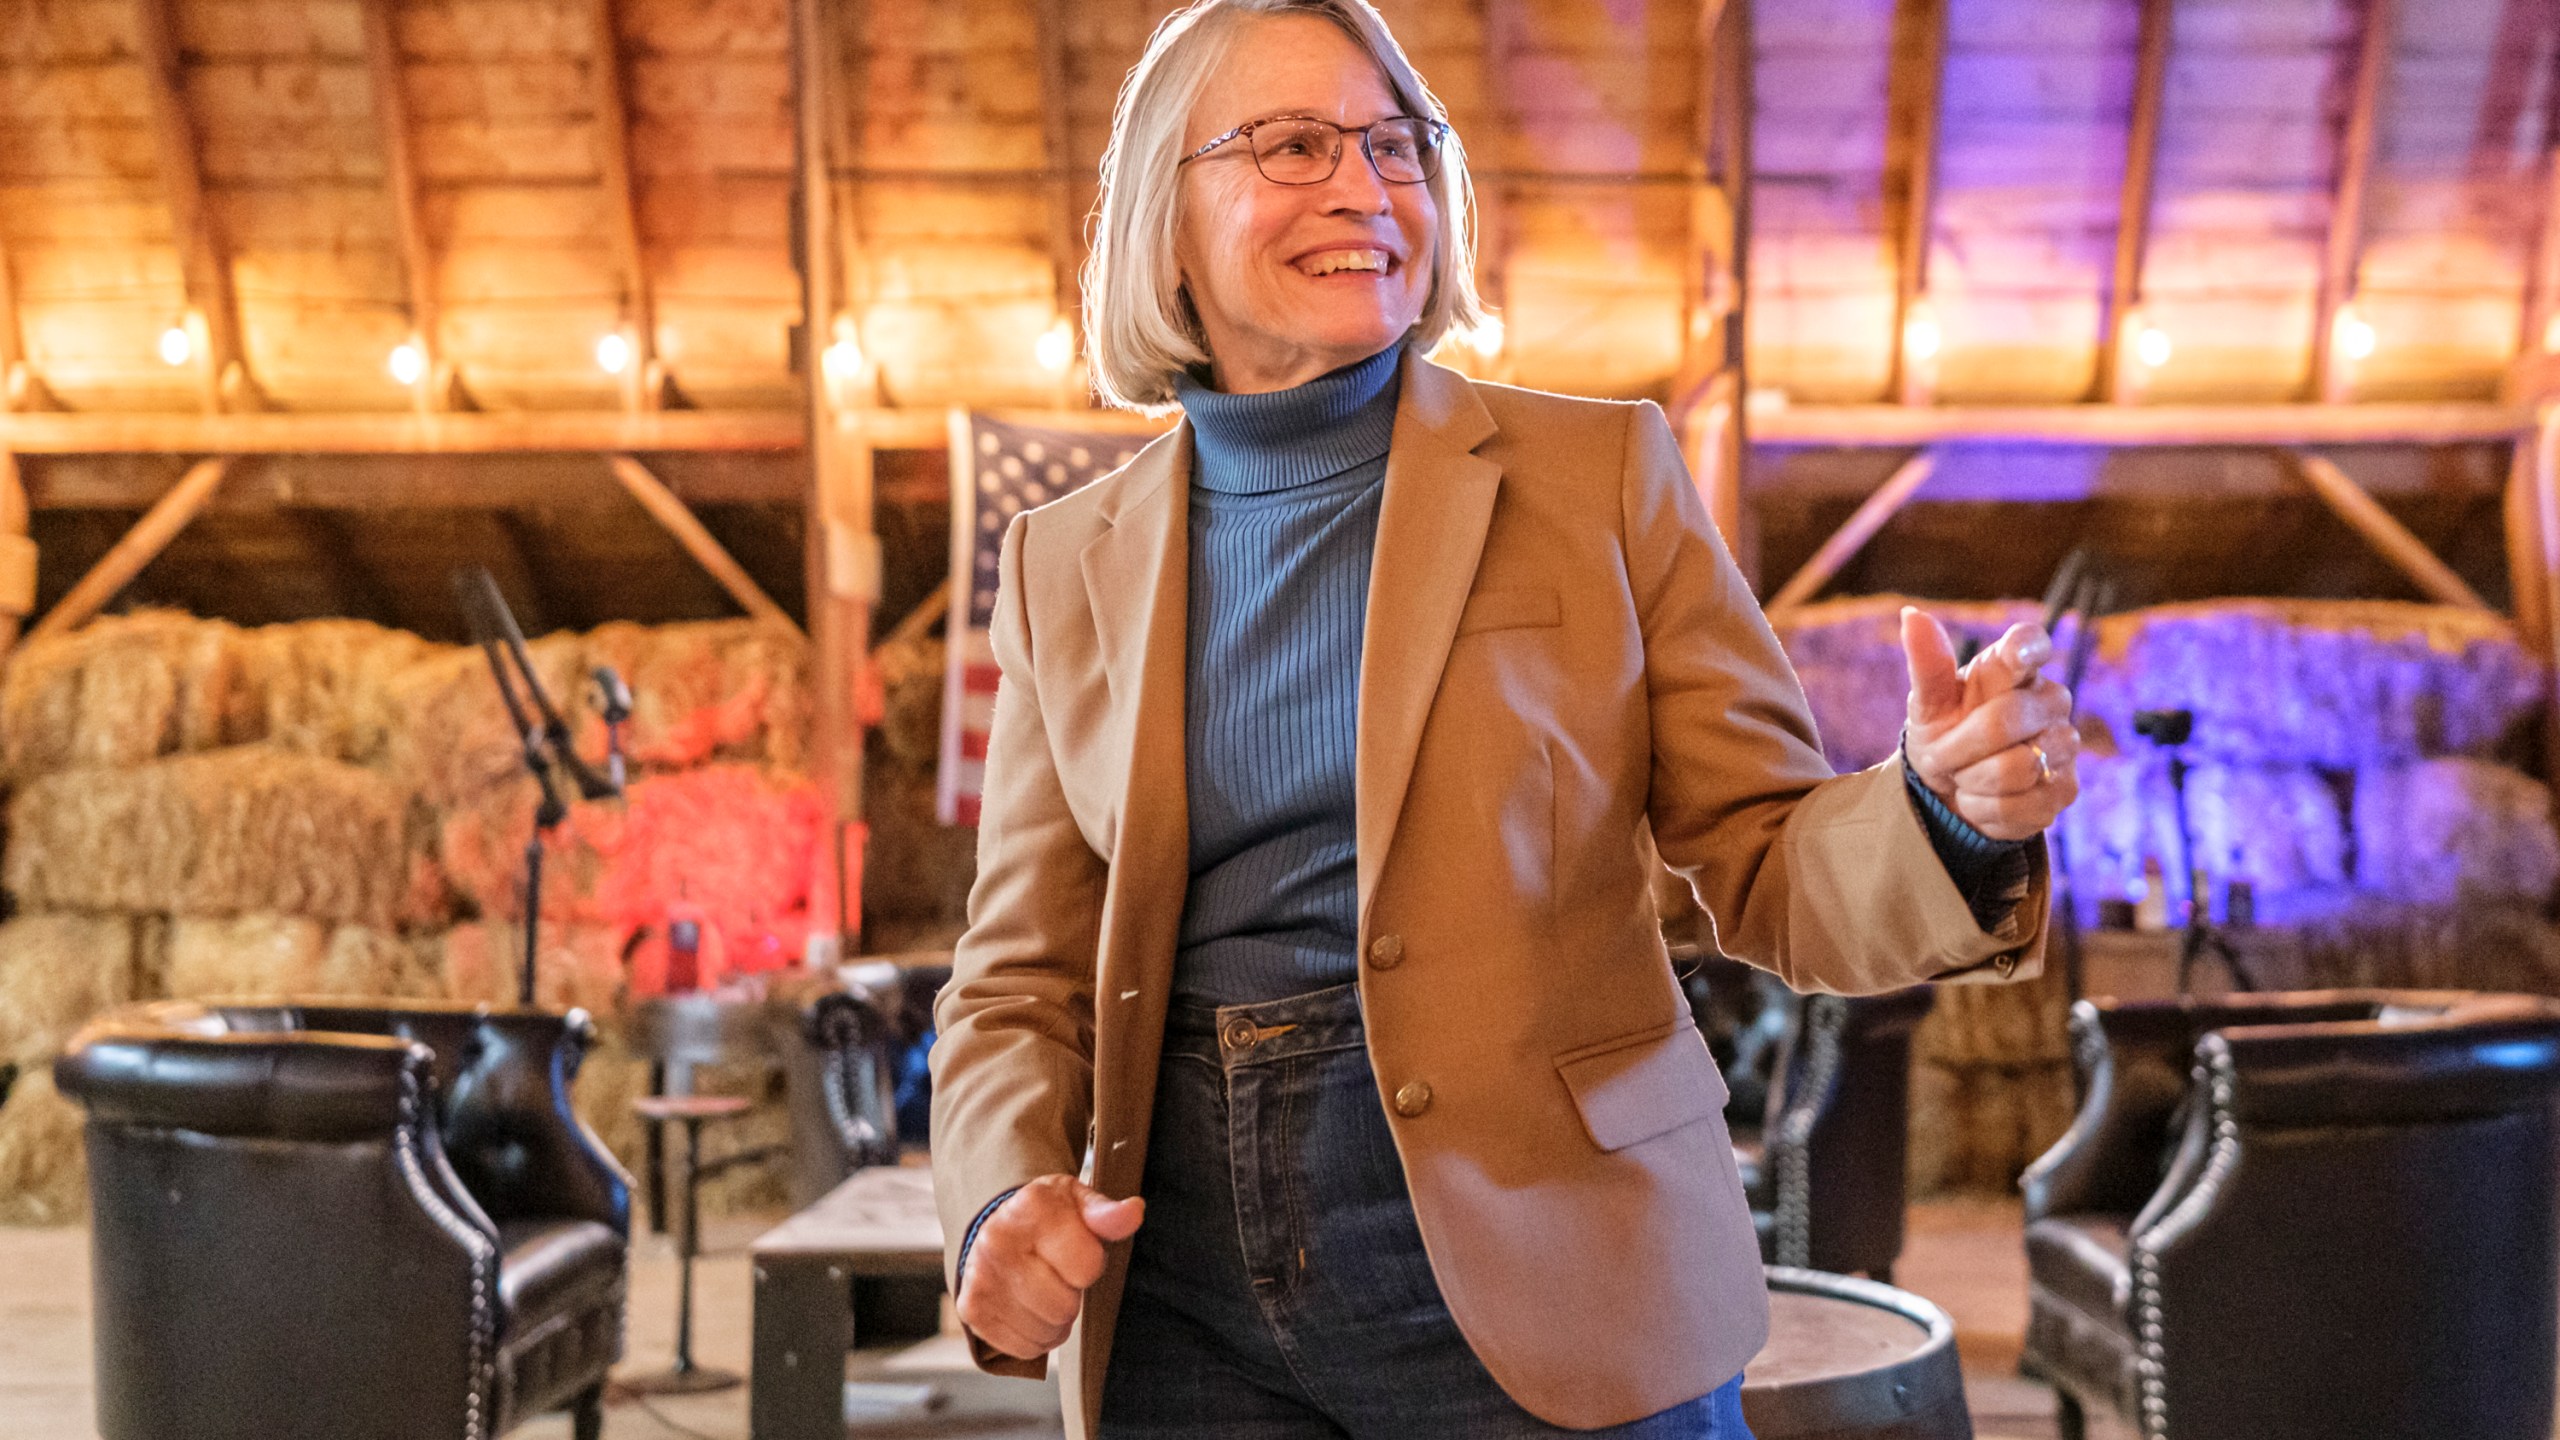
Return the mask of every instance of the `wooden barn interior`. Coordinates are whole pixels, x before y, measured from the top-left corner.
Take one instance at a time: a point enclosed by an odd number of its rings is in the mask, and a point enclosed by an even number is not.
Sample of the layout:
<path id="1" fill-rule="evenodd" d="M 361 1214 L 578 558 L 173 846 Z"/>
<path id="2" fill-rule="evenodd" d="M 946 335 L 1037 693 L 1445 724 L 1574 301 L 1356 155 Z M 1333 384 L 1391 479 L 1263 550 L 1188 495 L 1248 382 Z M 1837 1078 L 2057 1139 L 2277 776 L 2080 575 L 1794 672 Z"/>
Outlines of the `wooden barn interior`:
<path id="1" fill-rule="evenodd" d="M 622 795 L 572 800 L 549 839 L 532 999 L 591 1017 L 573 1103 L 638 1184 L 618 1376 L 703 1357 L 746 1383 L 692 1395 L 606 1385 L 611 1435 L 1059 1434 L 1056 1387 L 973 1374 L 931 1281 L 823 1228 L 827 1195 L 924 1152 L 845 1141 L 910 1055 L 875 1055 L 964 931 L 977 846 L 967 677 L 987 665 L 973 545 L 1038 493 L 998 470 L 1072 447 L 1081 484 L 1172 422 L 1096 406 L 1084 364 L 1083 269 L 1114 102 L 1167 0 L 0 0 L 0 1243 L 0 1435 L 40 1440 L 141 1436 L 99 1383 L 84 1117 L 51 1068 L 85 1026 L 140 1005 L 317 995 L 516 1006 L 538 796 L 456 576 L 485 567 L 585 763 L 628 756 Z M 1901 1286 L 1936 1365 L 1960 1368 L 1970 1427 L 1820 1430 L 1882 1437 L 2271 1436 L 2178 1426 L 2173 1365 L 2141 1315 L 2090 1320 L 2037 1265 L 2082 1193 L 2062 1155 L 2140 1087 L 2107 1003 L 2171 1005 L 2342 989 L 2384 1019 L 2445 992 L 2560 998 L 2560 707 L 2560 0 L 1377 0 L 1466 146 L 1492 323 L 1431 357 L 1481 380 L 1662 406 L 1704 501 L 1797 667 L 1835 768 L 1893 756 L 1906 712 L 1897 608 L 1919 602 L 1973 643 L 2049 618 L 2079 701 L 2081 797 L 2052 832 L 2056 952 L 2035 981 L 1941 990 L 1913 1016 L 1779 994 L 1724 963 L 1682 885 L 1657 885 L 1662 921 L 1784 1212 L 1801 1218 L 1828 1087 L 1888 1107 L 1894 1144 L 1825 1163 L 1893 1171 L 1883 1263 L 1827 1264 L 1818 1228 L 1775 1259 Z M 787 1260 L 860 1254 L 813 1311 L 851 1326 L 846 1409 L 809 1430 L 781 1398 Z M 2543 1294 L 2517 1384 L 2551 1434 L 2555 1294 Z M 2082 1384 L 2055 1360 L 2110 1322 L 2124 1329 L 2123 1369 Z M 2130 1296 L 2159 1298 L 2127 1236 L 2158 1169 L 2109 1223 Z M 2195 1033 L 2141 1081 L 2187 1085 Z M 2262 1315 L 2317 1329 L 2313 1290 Z M 610 728 L 602 665 L 634 692 Z M 734 1100 L 688 1119 L 651 1100 Z M 827 1021 L 848 993 L 875 1021 Z"/>

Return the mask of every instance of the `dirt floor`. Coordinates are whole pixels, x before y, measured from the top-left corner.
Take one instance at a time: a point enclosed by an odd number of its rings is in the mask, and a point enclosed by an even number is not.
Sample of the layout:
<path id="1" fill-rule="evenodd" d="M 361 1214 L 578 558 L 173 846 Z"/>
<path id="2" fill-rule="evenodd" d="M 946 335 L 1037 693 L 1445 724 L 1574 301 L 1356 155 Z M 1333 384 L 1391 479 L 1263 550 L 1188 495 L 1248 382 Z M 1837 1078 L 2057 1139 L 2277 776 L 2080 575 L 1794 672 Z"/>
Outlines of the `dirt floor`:
<path id="1" fill-rule="evenodd" d="M 2025 1273 L 2016 1202 L 1961 1200 L 1917 1205 L 1898 1282 L 1946 1306 L 1956 1320 L 1979 1440 L 2055 1440 L 2051 1392 L 2014 1376 L 2025 1315 Z M 0 1229 L 0 1440 L 93 1440 L 88 1235 L 84 1228 Z M 930 1385 L 939 1398 L 930 1411 L 853 1422 L 850 1437 L 970 1437 L 974 1440 L 1022 1440 L 1059 1434 L 1054 1386 L 986 1377 L 970 1369 L 955 1337 L 947 1336 L 903 1353 L 865 1352 L 853 1358 L 847 1378 L 884 1387 Z M 696 1352 L 699 1363 L 744 1372 L 748 1356 L 751 1281 L 744 1247 L 773 1217 L 742 1217 L 705 1225 L 707 1253 L 697 1274 Z M 743 1388 L 703 1396 L 642 1399 L 618 1388 L 611 1396 L 606 1431 L 611 1440 L 748 1440 L 746 1395 Z M 662 1369 L 672 1354 L 676 1266 L 665 1238 L 645 1237 L 634 1256 L 627 1376 Z M 512 1432 L 528 1440 L 568 1440 L 566 1417 L 548 1417 Z M 2093 1427 L 2093 1440 L 2126 1440 Z"/>

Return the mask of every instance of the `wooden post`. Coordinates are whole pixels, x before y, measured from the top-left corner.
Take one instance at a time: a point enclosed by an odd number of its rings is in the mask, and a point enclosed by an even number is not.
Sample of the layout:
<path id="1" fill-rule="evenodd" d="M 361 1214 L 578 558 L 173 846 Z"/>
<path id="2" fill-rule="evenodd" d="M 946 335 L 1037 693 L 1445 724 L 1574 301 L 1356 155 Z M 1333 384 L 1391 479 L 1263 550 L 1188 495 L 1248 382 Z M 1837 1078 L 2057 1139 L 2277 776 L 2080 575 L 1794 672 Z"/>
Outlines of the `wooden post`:
<path id="1" fill-rule="evenodd" d="M 1773 620 L 1811 600 L 1911 498 L 1933 473 L 1937 455 L 1925 449 L 1905 461 L 1884 482 L 1786 583 L 1764 609 Z"/>
<path id="2" fill-rule="evenodd" d="M 1686 252 L 1682 269 L 1682 317 L 1678 367 L 1672 388 L 1675 414 L 1684 412 L 1697 402 L 1721 364 L 1718 328 L 1732 307 L 1730 257 L 1734 232 L 1733 207 L 1718 182 L 1717 160 L 1727 81 L 1722 35 L 1728 0 L 1699 0 L 1693 45 L 1696 70 L 1691 138 L 1686 168 L 1690 188 Z"/>
<path id="3" fill-rule="evenodd" d="M 1495 152 L 1469 158 L 1480 167 L 1475 189 L 1477 220 L 1477 290 L 1486 308 L 1495 318 L 1503 338 L 1498 353 L 1477 359 L 1470 369 L 1493 380 L 1508 381 L 1517 372 L 1513 360 L 1519 342 L 1507 311 L 1507 275 L 1515 236 L 1513 210 L 1515 198 L 1506 177 L 1512 168 L 1507 157 Z M 1486 138 L 1499 144 L 1501 97 L 1509 93 L 1504 77 L 1504 44 L 1497 0 L 1478 0 L 1480 88 L 1485 108 L 1481 118 Z"/>
<path id="4" fill-rule="evenodd" d="M 2323 264 L 2315 306 L 2311 375 L 2313 396 L 2331 403 L 2346 401 L 2353 387 L 2351 374 L 2339 364 L 2336 332 L 2341 315 L 2353 301 L 2364 236 L 2364 216 L 2379 113 L 2396 27 L 2396 0 L 2366 0 L 2357 66 L 2342 140 Z"/>
<path id="5" fill-rule="evenodd" d="M 864 809 L 864 731 L 857 696 L 868 666 L 868 640 L 881 586 L 881 552 L 873 523 L 872 451 L 868 441 L 842 409 L 822 357 L 841 303 L 833 145 L 836 117 L 830 80 L 835 68 L 823 0 L 792 0 L 801 232 L 798 247 L 802 280 L 811 480 L 808 502 L 808 611 L 818 698 L 813 751 L 831 787 L 838 942 L 844 953 L 852 953 L 860 924 L 859 898 L 850 882 L 860 867 L 854 847 Z"/>
<path id="6" fill-rule="evenodd" d="M 414 407 L 425 412 L 449 408 L 454 381 L 443 356 L 432 256 L 421 209 L 403 67 L 392 15 L 397 0 L 362 0 L 366 57 L 385 169 L 385 185 L 391 205 L 413 343 L 421 349 L 422 375 L 411 387 Z"/>
<path id="7" fill-rule="evenodd" d="M 2509 480 L 2503 495 L 2503 514 L 2512 606 L 2520 642 L 2529 654 L 2539 657 L 2553 654 L 2551 595 L 2546 589 L 2542 561 L 2545 551 L 2535 487 L 2541 464 L 2539 435 L 2522 438 L 2513 446 Z"/>
<path id="8" fill-rule="evenodd" d="M 1903 144 L 1907 179 L 1899 218 L 1891 391 L 1902 405 L 1935 404 L 1939 357 L 1944 341 L 1928 301 L 1928 265 L 1935 204 L 1937 143 L 1941 115 L 1949 0 L 1905 0 L 1897 13 L 1895 56 L 1911 56 L 1900 77 Z M 1925 354 L 1914 354 L 1915 326 L 1926 331 Z"/>
<path id="9" fill-rule="evenodd" d="M 24 346 L 24 334 L 17 307 L 14 269 L 4 236 L 0 238 L 0 412 L 38 408 L 45 397 L 42 386 L 28 362 Z"/>
<path id="10" fill-rule="evenodd" d="M 180 260 L 185 293 L 192 312 L 187 329 L 203 353 L 196 356 L 206 411 L 260 408 L 261 400 L 246 367 L 230 259 L 204 198 L 197 130 L 185 98 L 173 0 L 137 0 L 137 41 L 150 111 L 160 186 Z"/>
<path id="11" fill-rule="evenodd" d="M 1059 368 L 1057 391 L 1061 408 L 1073 403 L 1076 356 L 1081 353 L 1081 276 L 1085 246 L 1081 212 L 1077 208 L 1068 111 L 1069 89 L 1065 0 L 1037 0 L 1035 19 L 1039 66 L 1044 174 L 1045 209 L 1049 222 L 1048 246 L 1058 320 L 1065 325 L 1070 342 L 1066 364 Z"/>
<path id="12" fill-rule="evenodd" d="M 2103 302 L 2099 334 L 2101 346 L 2093 388 L 2098 398 L 2121 403 L 2129 398 L 2134 365 L 2132 325 L 2140 322 L 2144 261 L 2154 196 L 2157 154 L 2174 29 L 2174 0 L 2141 0 L 2137 68 L 2129 124 L 2111 288 Z"/>
<path id="13" fill-rule="evenodd" d="M 614 477 L 751 616 L 764 622 L 790 628 L 796 634 L 801 633 L 797 624 L 771 599 L 680 498 L 644 466 L 630 456 L 617 455 L 606 457 Z"/>
<path id="14" fill-rule="evenodd" d="M 35 608 L 37 584 L 37 550 L 29 535 L 30 512 L 17 457 L 12 451 L 0 450 L 0 658 L 4 658 L 16 645 L 24 620 Z"/>
<path id="15" fill-rule="evenodd" d="M 2435 602 L 2494 613 L 2491 607 L 2355 481 L 2324 457 L 2296 451 L 2290 456 L 2300 473 L 2322 500 L 2369 544 Z"/>
<path id="16" fill-rule="evenodd" d="M 590 28 L 596 50 L 589 74 L 605 222 L 623 286 L 621 322 L 630 353 L 621 379 L 626 409 L 654 410 L 664 402 L 665 374 L 655 348 L 654 300 L 639 222 L 630 151 L 630 119 L 620 39 L 613 0 L 588 0 Z"/>
<path id="17" fill-rule="evenodd" d="M 2535 568 L 2546 605 L 2560 605 L 2560 402 L 2542 406 L 2531 448 L 2534 459 L 2531 484 L 2538 545 Z M 2547 683 L 2545 709 L 2544 742 L 2546 779 L 2560 795 L 2560 622 L 2545 625 L 2542 648 L 2534 653 L 2544 667 Z"/>
<path id="18" fill-rule="evenodd" d="M 1690 166 L 1690 251 L 1684 273 L 1682 365 L 1674 387 L 1674 412 L 1693 477 L 1711 516 L 1746 577 L 1758 581 L 1757 561 L 1744 520 L 1742 486 L 1748 451 L 1745 433 L 1746 358 L 1742 317 L 1749 223 L 1751 78 L 1749 0 L 1702 0 L 1697 27 L 1699 82 Z"/>
<path id="19" fill-rule="evenodd" d="M 91 619 L 182 532 L 212 499 L 231 465 L 230 457 L 214 457 L 196 462 L 64 596 L 26 636 L 30 642 L 64 634 Z"/>
<path id="20" fill-rule="evenodd" d="M 2543 164 L 2542 215 L 2534 260 L 2521 310 L 2517 357 L 2505 376 L 2504 393 L 2508 399 L 2528 404 L 2560 387 L 2560 350 L 2552 344 L 2560 334 L 2560 268 L 2560 145 L 2548 150 Z M 2560 116 L 2560 95 L 2554 95 L 2554 116 Z M 2555 77 L 2555 90 L 2560 90 L 2560 77 Z"/>

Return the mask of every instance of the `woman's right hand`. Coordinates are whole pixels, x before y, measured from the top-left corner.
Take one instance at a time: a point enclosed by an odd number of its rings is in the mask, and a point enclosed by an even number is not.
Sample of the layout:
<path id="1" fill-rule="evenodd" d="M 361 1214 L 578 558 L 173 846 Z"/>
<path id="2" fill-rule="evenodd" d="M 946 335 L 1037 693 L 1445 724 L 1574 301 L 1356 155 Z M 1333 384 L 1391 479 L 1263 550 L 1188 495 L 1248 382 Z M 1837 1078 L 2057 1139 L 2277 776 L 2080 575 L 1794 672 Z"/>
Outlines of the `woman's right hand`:
<path id="1" fill-rule="evenodd" d="M 1023 1360 L 1041 1357 L 1065 1341 L 1080 1310 L 1083 1295 L 1103 1274 L 1106 1243 L 1127 1239 L 1140 1227 L 1145 1202 L 1137 1197 L 1114 1201 L 1071 1175 L 1054 1174 L 1026 1183 L 985 1218 L 968 1250 L 957 1311 L 968 1328 L 996 1350 Z"/>

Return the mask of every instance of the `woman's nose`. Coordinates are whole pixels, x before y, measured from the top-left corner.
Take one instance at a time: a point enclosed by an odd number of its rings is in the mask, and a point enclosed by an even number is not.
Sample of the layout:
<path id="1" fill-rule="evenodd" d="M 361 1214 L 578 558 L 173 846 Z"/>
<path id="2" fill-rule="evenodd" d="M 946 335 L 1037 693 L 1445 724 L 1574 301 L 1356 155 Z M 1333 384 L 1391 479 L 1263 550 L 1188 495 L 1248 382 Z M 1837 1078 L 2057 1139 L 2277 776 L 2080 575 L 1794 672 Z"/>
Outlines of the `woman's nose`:
<path id="1" fill-rule="evenodd" d="M 1349 210 L 1364 214 L 1382 214 L 1392 201 L 1387 186 L 1376 170 L 1365 149 L 1356 136 L 1343 136 L 1344 148 L 1332 176 L 1321 184 L 1320 201 L 1328 211 Z"/>

